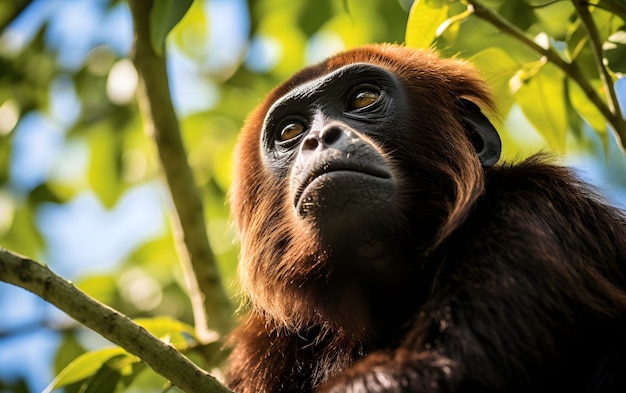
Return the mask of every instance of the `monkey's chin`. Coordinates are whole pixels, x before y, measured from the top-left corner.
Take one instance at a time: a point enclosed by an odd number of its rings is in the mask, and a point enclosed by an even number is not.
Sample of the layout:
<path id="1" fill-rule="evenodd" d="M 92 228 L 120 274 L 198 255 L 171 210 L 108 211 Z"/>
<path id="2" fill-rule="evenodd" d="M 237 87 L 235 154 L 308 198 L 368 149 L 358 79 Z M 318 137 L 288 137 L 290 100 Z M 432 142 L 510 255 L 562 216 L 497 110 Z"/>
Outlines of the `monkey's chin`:
<path id="1" fill-rule="evenodd" d="M 295 206 L 298 216 L 311 224 L 318 229 L 322 237 L 331 239 L 345 237 L 351 237 L 358 233 L 363 233 L 382 229 L 383 223 L 391 221 L 395 215 L 397 200 L 394 180 L 390 177 L 382 177 L 366 173 L 354 171 L 341 170 L 324 173 L 313 179 L 303 191 Z"/>

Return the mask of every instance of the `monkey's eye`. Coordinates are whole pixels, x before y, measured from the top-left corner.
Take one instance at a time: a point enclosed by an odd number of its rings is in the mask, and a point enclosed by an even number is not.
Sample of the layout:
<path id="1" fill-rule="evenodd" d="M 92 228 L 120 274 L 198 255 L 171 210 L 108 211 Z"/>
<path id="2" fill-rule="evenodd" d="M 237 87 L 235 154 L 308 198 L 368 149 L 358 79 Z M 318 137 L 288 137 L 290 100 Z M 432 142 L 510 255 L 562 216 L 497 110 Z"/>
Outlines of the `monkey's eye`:
<path id="1" fill-rule="evenodd" d="M 380 92 L 371 88 L 366 89 L 362 89 L 357 91 L 353 94 L 348 103 L 348 111 L 354 111 L 366 108 L 372 105 L 378 101 L 380 97 Z"/>
<path id="2" fill-rule="evenodd" d="M 284 142 L 292 139 L 297 137 L 302 134 L 305 130 L 305 125 L 300 122 L 290 122 L 284 126 L 280 132 L 278 138 L 279 142 Z"/>

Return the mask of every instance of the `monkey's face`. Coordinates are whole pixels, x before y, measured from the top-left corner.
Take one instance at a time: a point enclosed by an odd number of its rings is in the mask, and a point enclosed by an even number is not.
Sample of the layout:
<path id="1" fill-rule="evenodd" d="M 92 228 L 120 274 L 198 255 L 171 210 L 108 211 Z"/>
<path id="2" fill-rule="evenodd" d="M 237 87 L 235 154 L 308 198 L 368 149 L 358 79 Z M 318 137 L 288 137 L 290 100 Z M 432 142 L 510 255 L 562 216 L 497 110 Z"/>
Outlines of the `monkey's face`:
<path id="1" fill-rule="evenodd" d="M 271 106 L 263 122 L 262 149 L 264 164 L 278 177 L 286 179 L 288 190 L 286 196 L 291 206 L 291 214 L 314 231 L 336 251 L 354 250 L 366 254 L 376 250 L 371 246 L 389 237 L 398 224 L 401 214 L 398 189 L 399 177 L 388 152 L 394 149 L 394 142 L 403 123 L 402 114 L 406 112 L 406 100 L 398 80 L 389 71 L 370 64 L 357 63 L 347 65 L 333 72 L 298 86 L 281 97 Z"/>
<path id="2" fill-rule="evenodd" d="M 489 105 L 490 101 L 484 85 L 470 66 L 457 61 L 440 59 L 434 53 L 393 46 L 370 46 L 343 53 L 301 71 L 272 91 L 249 117 L 241 133 L 235 156 L 235 176 L 231 191 L 231 209 L 241 235 L 240 279 L 243 289 L 257 309 L 288 325 L 298 325 L 314 319 L 328 320 L 329 314 L 348 322 L 368 313 L 358 311 L 361 293 L 382 284 L 391 287 L 406 279 L 408 270 L 420 271 L 418 264 L 428 247 L 455 228 L 483 189 L 485 168 L 494 163 L 499 153 L 499 140 L 496 132 L 472 101 Z"/>

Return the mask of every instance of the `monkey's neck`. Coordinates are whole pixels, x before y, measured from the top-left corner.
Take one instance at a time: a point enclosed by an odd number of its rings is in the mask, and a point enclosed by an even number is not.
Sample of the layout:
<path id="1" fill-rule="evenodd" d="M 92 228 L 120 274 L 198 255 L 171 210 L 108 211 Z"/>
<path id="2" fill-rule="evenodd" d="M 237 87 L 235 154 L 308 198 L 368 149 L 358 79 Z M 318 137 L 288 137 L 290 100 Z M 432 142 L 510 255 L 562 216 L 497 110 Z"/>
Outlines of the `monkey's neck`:
<path id="1" fill-rule="evenodd" d="M 427 282 L 421 282 L 418 269 L 413 268 L 419 263 L 408 259 L 407 255 L 395 249 L 393 253 L 381 253 L 378 259 L 367 258 L 363 259 L 350 255 L 351 261 L 334 262 L 335 266 L 343 266 L 334 271 L 329 287 L 329 296 L 322 301 L 328 306 L 329 313 L 327 317 L 329 321 L 337 321 L 336 329 L 343 329 L 367 340 L 389 342 L 400 337 L 393 337 L 401 332 L 424 301 L 430 288 Z"/>

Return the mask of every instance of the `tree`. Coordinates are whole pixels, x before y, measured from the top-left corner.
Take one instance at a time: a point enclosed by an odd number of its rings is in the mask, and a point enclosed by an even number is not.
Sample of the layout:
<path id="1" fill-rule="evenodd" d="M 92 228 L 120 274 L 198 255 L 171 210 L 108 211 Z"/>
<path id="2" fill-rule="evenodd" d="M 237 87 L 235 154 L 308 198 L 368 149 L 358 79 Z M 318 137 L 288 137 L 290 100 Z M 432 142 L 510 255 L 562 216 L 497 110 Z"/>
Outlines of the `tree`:
<path id="1" fill-rule="evenodd" d="M 450 54 L 461 53 L 465 57 L 470 57 L 484 72 L 496 88 L 497 101 L 506 103 L 502 109 L 505 115 L 513 104 L 518 105 L 529 120 L 556 151 L 565 151 L 567 129 L 580 136 L 584 124 L 589 125 L 607 144 L 610 133 L 622 151 L 626 152 L 626 122 L 619 104 L 615 85 L 617 80 L 626 70 L 625 56 L 626 52 L 626 5 L 615 0 L 588 1 L 549 1 L 539 0 L 517 1 L 480 1 L 468 0 L 463 2 L 453 1 L 418 1 L 413 8 L 407 34 L 408 44 L 418 46 L 428 46 L 436 36 L 439 48 Z"/>
<path id="2" fill-rule="evenodd" d="M 229 155 L 244 117 L 267 90 L 302 66 L 330 53 L 328 48 L 350 47 L 369 42 L 406 40 L 409 45 L 420 47 L 434 46 L 445 55 L 466 57 L 478 65 L 494 88 L 496 99 L 501 105 L 506 156 L 513 157 L 526 146 L 509 129 L 518 107 L 554 151 L 593 150 L 596 137 L 611 168 L 626 172 L 625 155 L 611 151 L 610 146 L 624 146 L 625 124 L 618 103 L 620 73 L 624 73 L 626 53 L 626 11 L 618 0 L 600 0 L 596 7 L 579 1 L 505 0 L 475 1 L 417 0 L 408 15 L 409 1 L 310 0 L 299 2 L 271 0 L 229 2 L 231 7 L 240 7 L 250 26 L 238 44 L 232 33 L 220 37 L 231 41 L 212 43 L 209 19 L 226 2 L 181 0 L 130 0 L 125 2 L 73 3 L 64 12 L 96 12 L 102 29 L 112 36 L 119 24 L 106 31 L 106 20 L 117 13 L 131 13 L 135 32 L 134 50 L 116 50 L 110 38 L 93 42 L 84 59 L 71 63 L 51 35 L 58 29 L 53 18 L 36 31 L 29 45 L 16 48 L 11 29 L 35 7 L 45 8 L 42 1 L 5 2 L 0 22 L 0 150 L 0 208 L 9 211 L 11 220 L 0 219 L 0 242 L 5 248 L 52 262 L 54 268 L 70 254 L 51 255 L 52 231 L 41 217 L 59 207 L 72 205 L 85 194 L 95 195 L 105 211 L 116 212 L 136 189 L 150 185 L 152 191 L 167 188 L 166 202 L 151 214 L 171 217 L 163 230 L 135 241 L 132 249 L 117 257 L 124 261 L 101 272 L 79 275 L 77 287 L 51 272 L 47 267 L 3 248 L 0 252 L 0 280 L 28 289 L 68 313 L 79 323 L 65 321 L 55 329 L 62 332 L 55 368 L 58 375 L 51 385 L 69 391 L 119 391 L 129 386 L 148 392 L 161 385 L 185 391 L 227 391 L 203 369 L 217 374 L 225 355 L 221 350 L 221 339 L 236 322 L 232 300 L 237 288 L 223 284 L 233 281 L 237 252 L 227 223 L 228 211 L 224 201 L 229 181 Z M 84 163 L 88 170 L 74 175 L 57 167 L 33 177 L 31 172 L 19 178 L 20 139 L 29 133 L 28 121 L 34 117 L 61 129 L 57 165 L 65 161 Z M 88 348 L 78 338 L 85 325 L 119 346 Z M 177 95 L 175 78 L 192 73 L 194 94 Z M 59 97 L 73 96 L 79 108 L 72 118 Z M 139 99 L 121 87 L 132 85 L 134 69 L 139 75 Z M 19 382 L 0 382 L 0 388 L 20 390 Z M 77 222 L 63 222 L 61 228 L 72 228 Z"/>

